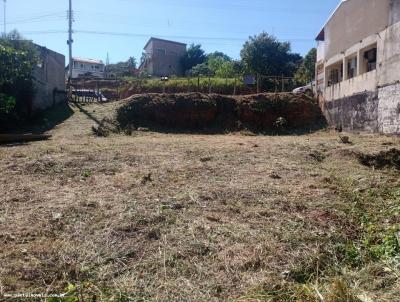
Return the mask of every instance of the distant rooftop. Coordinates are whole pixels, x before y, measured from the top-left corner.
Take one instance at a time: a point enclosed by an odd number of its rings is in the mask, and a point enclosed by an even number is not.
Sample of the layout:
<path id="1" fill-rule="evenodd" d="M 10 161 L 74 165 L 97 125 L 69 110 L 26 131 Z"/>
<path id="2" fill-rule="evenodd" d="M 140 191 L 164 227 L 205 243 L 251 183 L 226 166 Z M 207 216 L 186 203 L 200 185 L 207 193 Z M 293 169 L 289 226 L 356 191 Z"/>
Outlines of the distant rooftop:
<path id="1" fill-rule="evenodd" d="M 73 57 L 73 60 L 76 61 L 85 63 L 98 64 L 104 64 L 103 61 L 100 60 L 90 59 L 83 58 Z"/>
<path id="2" fill-rule="evenodd" d="M 160 41 L 169 43 L 176 44 L 184 46 L 188 45 L 187 44 L 179 42 L 168 40 L 162 39 L 151 37 L 144 47 L 145 50 L 147 47 L 150 43 L 150 42 L 155 41 Z"/>

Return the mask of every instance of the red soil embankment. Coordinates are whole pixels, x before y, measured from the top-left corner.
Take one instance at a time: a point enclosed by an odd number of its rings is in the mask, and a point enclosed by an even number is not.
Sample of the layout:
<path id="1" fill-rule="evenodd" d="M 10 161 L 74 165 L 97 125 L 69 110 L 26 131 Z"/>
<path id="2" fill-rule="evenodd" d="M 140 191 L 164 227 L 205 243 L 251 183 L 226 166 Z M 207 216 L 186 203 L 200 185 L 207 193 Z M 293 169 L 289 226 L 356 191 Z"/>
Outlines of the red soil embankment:
<path id="1" fill-rule="evenodd" d="M 231 130 L 237 130 L 243 127 L 256 131 L 265 131 L 277 129 L 294 130 L 302 128 L 315 128 L 316 125 L 320 125 L 322 120 L 322 114 L 317 102 L 313 99 L 305 95 L 295 95 L 290 93 L 264 94 L 231 97 L 213 94 L 209 95 L 197 93 L 189 94 L 149 94 L 132 96 L 118 111 L 117 118 L 121 128 L 128 127 L 149 126 L 164 127 L 182 130 L 202 130 L 206 129 Z"/>

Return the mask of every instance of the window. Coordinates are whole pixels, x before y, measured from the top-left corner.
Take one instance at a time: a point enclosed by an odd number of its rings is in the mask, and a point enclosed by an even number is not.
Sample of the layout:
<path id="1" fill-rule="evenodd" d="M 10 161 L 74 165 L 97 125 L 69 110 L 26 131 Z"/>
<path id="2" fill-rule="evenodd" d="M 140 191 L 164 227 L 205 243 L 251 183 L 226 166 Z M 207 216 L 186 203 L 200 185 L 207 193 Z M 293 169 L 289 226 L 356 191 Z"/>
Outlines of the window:
<path id="1" fill-rule="evenodd" d="M 343 77 L 343 63 L 337 63 L 327 68 L 328 86 L 330 86 L 338 83 L 342 81 Z"/>
<path id="2" fill-rule="evenodd" d="M 97 65 L 96 64 L 95 69 L 99 69 L 99 66 Z"/>
<path id="3" fill-rule="evenodd" d="M 81 69 L 84 69 L 85 67 L 85 65 L 84 64 L 80 64 Z"/>
<path id="4" fill-rule="evenodd" d="M 330 74 L 330 84 L 335 84 L 339 82 L 339 70 L 337 69 L 331 69 Z"/>
<path id="5" fill-rule="evenodd" d="M 364 53 L 364 59 L 366 63 L 366 71 L 369 72 L 375 70 L 376 70 L 377 56 L 377 48 L 374 48 L 369 50 Z"/>
<path id="6" fill-rule="evenodd" d="M 347 78 L 349 79 L 353 78 L 357 76 L 357 57 L 352 57 L 354 58 L 349 59 L 347 63 Z"/>

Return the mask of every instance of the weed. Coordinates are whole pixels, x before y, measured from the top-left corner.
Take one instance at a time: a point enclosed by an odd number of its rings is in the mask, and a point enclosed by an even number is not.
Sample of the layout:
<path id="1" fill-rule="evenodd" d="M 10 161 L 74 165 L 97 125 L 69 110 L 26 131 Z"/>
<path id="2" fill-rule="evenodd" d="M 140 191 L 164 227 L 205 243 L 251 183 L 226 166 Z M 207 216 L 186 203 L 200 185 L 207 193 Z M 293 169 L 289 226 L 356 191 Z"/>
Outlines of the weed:
<path id="1" fill-rule="evenodd" d="M 308 155 L 313 159 L 318 162 L 322 162 L 326 157 L 323 153 L 317 150 L 315 150 Z"/>
<path id="2" fill-rule="evenodd" d="M 85 178 L 87 178 L 91 176 L 92 174 L 91 170 L 87 169 L 86 169 L 82 171 L 81 176 Z"/>
<path id="3" fill-rule="evenodd" d="M 281 131 L 285 130 L 288 124 L 288 122 L 285 118 L 281 117 L 279 117 L 274 123 L 274 125 L 277 129 Z"/>

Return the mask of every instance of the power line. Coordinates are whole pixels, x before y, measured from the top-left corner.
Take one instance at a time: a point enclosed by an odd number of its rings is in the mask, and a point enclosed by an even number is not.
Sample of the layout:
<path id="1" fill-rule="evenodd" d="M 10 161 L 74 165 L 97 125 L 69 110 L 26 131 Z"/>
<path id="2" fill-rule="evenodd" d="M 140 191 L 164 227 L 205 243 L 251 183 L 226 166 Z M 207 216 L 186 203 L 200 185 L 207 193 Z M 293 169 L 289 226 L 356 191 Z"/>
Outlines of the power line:
<path id="1" fill-rule="evenodd" d="M 10 21 L 9 19 L 7 24 L 25 22 L 39 20 L 43 20 L 49 18 L 57 17 L 61 17 L 65 18 L 65 12 L 63 11 L 59 11 L 57 12 L 56 12 L 45 14 L 38 15 L 34 16 L 26 17 L 12 18 Z"/>
<path id="2" fill-rule="evenodd" d="M 222 37 L 212 37 L 190 36 L 178 36 L 160 35 L 155 37 L 167 39 L 178 39 L 190 41 L 206 41 L 207 44 L 218 45 L 235 45 L 240 44 L 244 42 L 249 38 L 245 37 L 241 38 L 230 37 L 226 38 Z M 134 37 L 147 38 L 154 35 L 148 34 L 139 34 L 116 32 L 88 31 L 89 30 L 74 30 L 73 33 L 76 34 L 102 35 L 108 36 L 129 37 Z M 69 32 L 65 30 L 49 30 L 47 31 L 25 31 L 21 34 L 39 35 L 46 34 L 64 34 Z M 314 38 L 289 38 L 287 39 L 279 39 L 280 41 L 299 42 L 307 42 L 314 41 Z"/>
<path id="3" fill-rule="evenodd" d="M 64 34 L 69 32 L 65 30 L 50 30 L 48 31 L 25 31 L 21 32 L 21 34 L 26 35 L 35 35 L 52 34 Z"/>
<path id="4" fill-rule="evenodd" d="M 162 0 L 162 5 L 175 7 L 178 9 L 198 9 L 217 10 L 217 11 L 221 10 L 225 12 L 229 10 L 251 11 L 262 12 L 266 14 L 280 14 L 284 13 L 291 14 L 313 14 L 317 15 L 325 13 L 327 11 L 320 9 L 315 9 L 309 6 L 305 6 L 300 9 L 293 9 L 289 7 L 284 8 L 274 7 L 269 6 L 265 8 L 265 0 L 259 2 L 258 5 L 252 1 L 252 5 L 248 5 L 248 0 L 245 0 L 241 3 L 234 3 L 234 1 L 230 1 L 229 5 L 227 5 L 223 2 L 219 1 L 214 1 L 210 3 L 205 7 L 203 0 L 193 1 L 184 1 L 178 0 L 172 1 Z M 153 3 L 149 2 L 152 6 L 159 6 L 160 4 L 155 1 Z M 131 2 L 131 0 L 118 0 L 124 2 Z M 152 12 L 150 9 L 148 13 Z"/>
<path id="5" fill-rule="evenodd" d="M 155 37 L 166 39 L 179 39 L 189 41 L 202 42 L 206 45 L 212 45 L 235 46 L 240 45 L 244 43 L 248 38 L 229 38 L 213 37 L 209 38 L 205 37 L 187 36 L 164 36 L 157 36 Z M 113 32 L 115 33 L 107 32 L 85 31 L 73 31 L 74 34 L 105 35 L 123 37 L 136 37 L 147 38 L 153 35 L 148 34 L 141 34 L 121 33 Z M 36 35 L 59 34 L 64 34 L 69 32 L 65 30 L 50 30 L 48 31 L 25 31 L 21 34 L 28 35 Z M 287 39 L 279 39 L 279 41 L 284 42 L 293 42 L 300 43 L 311 42 L 315 40 L 312 38 L 289 38 Z"/>
<path id="6" fill-rule="evenodd" d="M 235 37 L 227 37 L 229 38 L 221 37 L 213 37 L 191 36 L 187 36 L 165 35 L 155 36 L 155 37 L 171 39 L 192 40 L 198 40 L 207 41 L 205 40 L 214 41 L 230 41 L 228 42 L 237 41 L 241 42 L 248 39 L 248 37 L 241 37 L 243 38 Z M 147 34 L 138 34 L 122 32 L 112 32 L 102 31 L 80 30 L 76 30 L 75 33 L 80 34 L 88 34 L 99 35 L 114 36 L 137 37 L 142 37 L 146 38 L 153 35 Z M 315 40 L 311 38 L 293 38 L 287 40 L 291 41 L 311 41 Z"/>
<path id="7" fill-rule="evenodd" d="M 64 21 L 65 19 L 65 15 L 62 16 L 49 18 L 43 19 L 34 20 L 18 22 L 7 22 L 7 25 L 20 25 L 27 24 L 38 23 L 42 23 L 44 20 L 46 23 L 53 22 Z"/>

